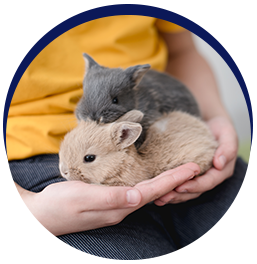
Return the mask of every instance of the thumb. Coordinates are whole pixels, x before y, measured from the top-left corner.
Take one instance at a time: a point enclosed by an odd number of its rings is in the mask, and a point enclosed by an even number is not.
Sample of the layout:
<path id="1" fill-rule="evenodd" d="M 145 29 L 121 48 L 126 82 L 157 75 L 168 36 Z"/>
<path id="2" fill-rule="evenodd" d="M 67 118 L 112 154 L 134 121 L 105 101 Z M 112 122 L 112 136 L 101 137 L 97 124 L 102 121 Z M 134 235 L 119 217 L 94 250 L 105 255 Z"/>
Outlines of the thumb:
<path id="1" fill-rule="evenodd" d="M 140 191 L 135 188 L 131 188 L 129 189 L 125 187 L 107 187 L 108 189 L 103 198 L 103 204 L 107 210 L 111 209 L 115 209 L 131 207 L 137 206 L 141 201 L 141 195 Z"/>
<path id="2" fill-rule="evenodd" d="M 136 189 L 131 187 L 113 186 L 104 186 L 90 185 L 88 189 L 86 194 L 84 196 L 84 200 L 81 195 L 84 204 L 85 198 L 87 201 L 86 211 L 90 211 L 106 210 L 119 209 L 133 207 L 137 206 L 141 201 L 142 197 L 140 191 Z"/>
<path id="3" fill-rule="evenodd" d="M 213 164 L 216 169 L 221 170 L 232 160 L 237 156 L 237 152 L 238 148 L 237 138 L 232 136 L 228 137 L 229 136 L 225 135 L 221 137 L 220 136 L 219 145 L 219 146 L 216 151 L 213 160 Z"/>
<path id="4" fill-rule="evenodd" d="M 210 128 L 214 135 L 217 140 L 218 144 L 219 144 L 214 156 L 213 160 L 213 164 L 216 169 L 218 170 L 222 170 L 231 160 L 235 159 L 237 155 L 238 145 L 238 140 L 236 132 L 234 128 L 234 127 L 229 119 L 224 117 L 216 117 L 218 118 L 213 118 L 209 123 Z"/>

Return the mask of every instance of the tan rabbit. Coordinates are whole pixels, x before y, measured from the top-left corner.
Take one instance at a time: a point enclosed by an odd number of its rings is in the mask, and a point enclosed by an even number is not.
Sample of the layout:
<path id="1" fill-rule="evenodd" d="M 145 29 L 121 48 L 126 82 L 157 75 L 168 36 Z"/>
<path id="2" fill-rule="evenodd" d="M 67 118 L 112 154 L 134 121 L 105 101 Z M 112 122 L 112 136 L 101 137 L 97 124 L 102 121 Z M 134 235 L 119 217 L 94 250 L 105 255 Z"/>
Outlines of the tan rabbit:
<path id="1" fill-rule="evenodd" d="M 177 111 L 167 114 L 150 126 L 147 132 L 146 139 L 140 149 L 136 150 L 134 143 L 140 135 L 142 131 L 142 127 L 139 123 L 143 117 L 143 113 L 137 110 L 132 110 L 113 123 L 103 124 L 98 124 L 94 121 L 80 121 L 77 127 L 66 135 L 61 145 L 59 155 L 60 161 L 59 165 L 62 176 L 69 180 L 81 180 L 87 183 L 109 185 L 122 185 L 133 186 L 141 181 L 155 177 L 164 171 L 168 170 L 189 162 L 196 162 L 200 167 L 202 174 L 212 166 L 212 162 L 217 143 L 205 123 L 198 118 L 182 112 Z"/>

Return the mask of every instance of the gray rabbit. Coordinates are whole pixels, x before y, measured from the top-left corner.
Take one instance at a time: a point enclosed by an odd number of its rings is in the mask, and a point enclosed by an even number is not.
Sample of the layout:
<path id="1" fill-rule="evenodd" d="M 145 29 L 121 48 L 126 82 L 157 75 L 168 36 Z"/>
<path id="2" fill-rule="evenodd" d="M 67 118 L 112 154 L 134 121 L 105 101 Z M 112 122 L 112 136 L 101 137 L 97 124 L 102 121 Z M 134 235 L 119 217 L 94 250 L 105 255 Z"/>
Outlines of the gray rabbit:
<path id="1" fill-rule="evenodd" d="M 159 72 L 154 70 L 150 70 L 150 64 L 132 66 L 126 69 L 116 68 L 109 68 L 101 66 L 88 55 L 84 52 L 83 56 L 86 63 L 86 73 L 83 82 L 83 95 L 77 106 L 75 113 L 78 120 L 85 120 L 90 119 L 98 122 L 109 123 L 113 122 L 129 111 L 135 109 L 139 110 L 144 113 L 144 117 L 141 122 L 143 128 L 143 132 L 135 144 L 137 148 L 143 143 L 145 138 L 147 129 L 152 124 L 165 113 L 168 113 L 177 110 L 188 113 L 195 116 L 200 117 L 200 112 L 196 101 L 188 89 L 179 81 L 167 74 Z"/>

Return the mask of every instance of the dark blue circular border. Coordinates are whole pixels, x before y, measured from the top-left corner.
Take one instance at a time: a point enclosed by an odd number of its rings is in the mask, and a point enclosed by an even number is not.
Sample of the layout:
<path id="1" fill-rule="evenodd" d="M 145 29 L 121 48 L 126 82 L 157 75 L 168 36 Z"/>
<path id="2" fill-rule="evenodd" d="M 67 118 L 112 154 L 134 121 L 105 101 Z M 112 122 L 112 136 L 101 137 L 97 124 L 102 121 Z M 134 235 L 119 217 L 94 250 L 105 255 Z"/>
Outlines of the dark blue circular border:
<path id="1" fill-rule="evenodd" d="M 219 8 L 162 8 L 157 4 L 134 5 L 121 4 L 117 5 L 109 5 L 90 9 L 70 17 L 56 25 L 39 39 L 26 53 L 23 58 L 18 61 L 16 70 L 8 81 L 8 89 L 1 96 L 1 155 L 2 159 L 1 174 L 1 257 L 1 263 L 6 263 L 6 243 L 7 235 L 6 231 L 7 225 L 6 219 L 7 209 L 6 201 L 7 189 L 6 176 L 7 172 L 6 135 L 6 124 L 10 103 L 15 89 L 23 73 L 31 62 L 44 47 L 57 37 L 68 30 L 82 23 L 105 16 L 122 15 L 139 15 L 150 16 L 164 19 L 170 21 L 186 28 L 200 37 L 212 46 L 217 51 L 230 67 L 237 79 L 242 89 L 247 103 L 250 116 L 252 136 L 251 149 L 252 161 L 257 161 L 257 156 L 256 131 L 257 124 L 256 120 L 257 86 L 256 82 L 257 70 L 257 53 L 256 49 L 257 45 L 257 36 L 256 32 L 257 18 L 257 9 L 251 8 L 240 9 L 234 8 L 221 9 Z"/>

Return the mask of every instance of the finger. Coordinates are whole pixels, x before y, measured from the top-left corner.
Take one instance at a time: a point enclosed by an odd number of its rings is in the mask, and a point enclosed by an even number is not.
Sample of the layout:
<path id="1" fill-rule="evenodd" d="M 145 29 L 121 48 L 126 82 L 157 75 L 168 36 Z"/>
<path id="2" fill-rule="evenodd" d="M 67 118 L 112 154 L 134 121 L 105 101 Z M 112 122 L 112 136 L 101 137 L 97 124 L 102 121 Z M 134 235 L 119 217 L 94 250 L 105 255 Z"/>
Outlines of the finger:
<path id="1" fill-rule="evenodd" d="M 219 145 L 219 146 L 216 151 L 214 156 L 213 163 L 216 169 L 221 170 L 232 160 L 237 156 L 238 145 L 237 138 L 236 134 L 229 130 L 224 133 L 221 134 L 218 139 Z"/>
<path id="2" fill-rule="evenodd" d="M 161 177 L 157 177 L 143 184 L 134 186 L 141 192 L 142 196 L 142 203 L 147 203 L 153 201 L 166 194 L 175 188 L 179 185 L 193 177 L 196 173 L 192 170 L 187 168 L 183 168 L 174 172 L 174 171 L 170 173 L 165 172 L 165 174 Z"/>
<path id="3" fill-rule="evenodd" d="M 219 184 L 232 175 L 233 173 L 234 164 L 234 160 L 233 160 L 222 170 L 216 170 L 214 167 L 209 170 L 203 175 L 186 182 L 176 188 L 175 190 L 180 193 L 202 193 L 212 189 Z"/>
<path id="4" fill-rule="evenodd" d="M 162 177 L 178 171 L 182 169 L 189 169 L 195 172 L 193 173 L 196 175 L 198 175 L 200 173 L 200 169 L 199 165 L 195 164 L 197 163 L 190 162 L 185 164 L 184 164 L 173 169 L 166 171 L 162 173 L 154 179 L 158 178 L 157 179 L 159 178 L 157 177 Z"/>
<path id="5" fill-rule="evenodd" d="M 194 199 L 200 196 L 202 194 L 200 193 L 178 193 L 175 191 L 171 191 L 173 192 L 168 193 L 165 195 L 161 197 L 154 202 L 156 205 L 161 206 L 169 203 L 174 204 L 183 202 Z"/>
<path id="6" fill-rule="evenodd" d="M 175 199 L 174 199 L 170 201 L 169 200 L 169 204 L 176 204 L 189 201 L 190 200 L 192 200 L 197 198 L 202 194 L 200 193 L 196 193 L 192 194 L 184 194 Z"/>
<path id="7" fill-rule="evenodd" d="M 191 163 L 187 163 L 183 165 L 182 165 L 170 170 L 168 170 L 153 178 L 152 179 L 143 181 L 137 184 L 135 187 L 138 186 L 151 183 L 157 180 L 158 180 L 163 177 L 167 177 L 166 176 L 178 171 L 182 169 L 189 169 L 195 172 L 193 173 L 196 175 L 198 175 L 200 172 L 200 168 L 197 164 L 193 163 L 189 162 Z"/>
<path id="8" fill-rule="evenodd" d="M 216 151 L 213 160 L 213 165 L 214 165 L 216 169 L 221 170 L 232 160 L 237 156 L 237 145 L 233 145 L 232 143 L 229 147 L 227 144 L 221 144 Z"/>

